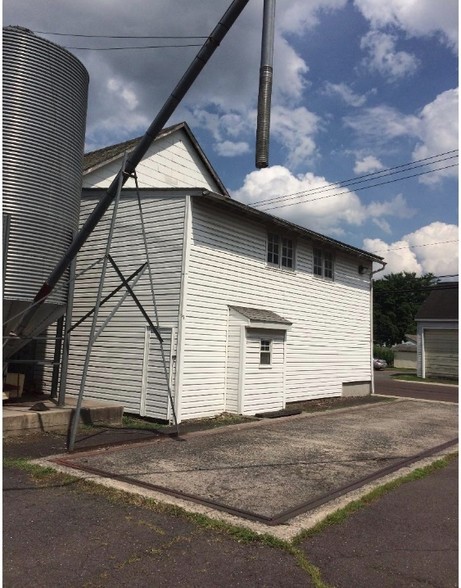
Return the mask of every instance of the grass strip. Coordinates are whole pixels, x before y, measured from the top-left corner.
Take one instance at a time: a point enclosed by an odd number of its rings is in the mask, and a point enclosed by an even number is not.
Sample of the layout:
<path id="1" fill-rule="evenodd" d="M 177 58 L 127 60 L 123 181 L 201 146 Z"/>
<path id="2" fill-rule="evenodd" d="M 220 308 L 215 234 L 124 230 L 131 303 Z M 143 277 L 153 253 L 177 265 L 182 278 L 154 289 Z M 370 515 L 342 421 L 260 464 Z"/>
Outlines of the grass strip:
<path id="1" fill-rule="evenodd" d="M 386 494 L 409 482 L 421 479 L 429 475 L 435 471 L 442 469 L 458 457 L 458 452 L 454 452 L 424 467 L 418 468 L 406 475 L 393 480 L 375 488 L 359 499 L 353 501 L 327 516 L 315 526 L 300 533 L 292 540 L 293 545 L 297 545 L 302 541 L 319 533 L 331 526 L 341 524 L 352 514 L 362 509 Z"/>
<path id="2" fill-rule="evenodd" d="M 350 516 L 403 484 L 423 478 L 436 471 L 444 468 L 458 456 L 458 452 L 454 452 L 424 467 L 416 469 L 408 474 L 377 487 L 361 498 L 353 501 L 344 507 L 329 515 L 312 528 L 301 532 L 291 541 L 282 540 L 268 533 L 261 534 L 246 528 L 211 518 L 203 514 L 189 512 L 181 507 L 159 502 L 154 499 L 101 485 L 97 483 L 59 472 L 50 467 L 33 464 L 25 458 L 3 458 L 4 467 L 15 468 L 27 472 L 41 485 L 72 485 L 72 491 L 104 497 L 112 503 L 123 504 L 145 508 L 163 514 L 184 518 L 202 528 L 225 534 L 240 543 L 256 543 L 284 551 L 295 559 L 298 566 L 308 574 L 316 588 L 331 588 L 322 579 L 320 569 L 309 561 L 305 555 L 297 546 L 304 540 L 333 525 L 341 524 Z"/>

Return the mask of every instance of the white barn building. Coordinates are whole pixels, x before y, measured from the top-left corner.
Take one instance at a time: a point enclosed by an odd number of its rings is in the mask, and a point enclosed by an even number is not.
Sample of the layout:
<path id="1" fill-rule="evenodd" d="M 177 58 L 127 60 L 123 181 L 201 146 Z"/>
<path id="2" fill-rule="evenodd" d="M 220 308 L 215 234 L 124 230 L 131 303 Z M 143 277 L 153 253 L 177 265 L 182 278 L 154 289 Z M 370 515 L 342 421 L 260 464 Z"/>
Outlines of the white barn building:
<path id="1" fill-rule="evenodd" d="M 158 341 L 130 296 L 124 301 L 94 346 L 85 389 L 85 398 L 116 400 L 123 404 L 126 412 L 171 421 L 166 377 L 172 393 L 178 421 L 228 412 L 249 415 L 282 409 L 288 402 L 329 397 L 370 394 L 372 385 L 371 280 L 372 264 L 381 258 L 232 200 L 197 143 L 186 123 L 163 130 L 137 168 L 140 200 L 147 234 L 148 252 L 155 294 L 154 306 L 147 271 L 132 288 L 164 339 L 165 371 Z M 110 253 L 126 277 L 133 273 L 146 259 L 138 203 L 138 192 L 131 177 L 122 191 Z M 132 141 L 88 154 L 85 159 L 81 219 L 85 219 L 120 168 L 124 152 L 134 147 Z M 86 321 L 72 332 L 66 394 L 78 393 L 91 320 Z M 101 269 L 94 268 L 77 281 L 74 297 L 74 321 L 94 307 Z M 77 273 L 103 255 L 111 215 L 108 211 L 78 255 Z M 123 291 L 100 308 L 99 325 L 112 312 Z M 104 296 L 121 283 L 114 271 L 108 270 Z"/>

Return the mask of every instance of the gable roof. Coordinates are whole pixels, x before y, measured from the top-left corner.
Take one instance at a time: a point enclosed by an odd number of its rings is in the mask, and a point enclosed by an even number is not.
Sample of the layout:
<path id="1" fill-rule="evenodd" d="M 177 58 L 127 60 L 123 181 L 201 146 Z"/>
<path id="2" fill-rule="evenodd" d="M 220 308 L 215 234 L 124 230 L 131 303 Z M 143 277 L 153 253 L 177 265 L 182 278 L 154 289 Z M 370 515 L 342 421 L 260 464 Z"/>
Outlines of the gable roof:
<path id="1" fill-rule="evenodd" d="M 287 325 L 292 325 L 292 323 L 276 313 L 272 311 L 262 309 L 245 307 L 230 305 L 230 308 L 238 312 L 250 320 L 255 322 L 262 323 L 282 324 Z"/>
<path id="2" fill-rule="evenodd" d="M 429 295 L 422 304 L 416 315 L 416 320 L 458 320 L 458 282 L 445 282 L 437 285 L 437 287 L 431 291 Z"/>
<path id="3" fill-rule="evenodd" d="M 125 152 L 131 153 L 143 137 L 142 136 L 99 149 L 88 153 L 84 155 L 83 168 L 83 176 L 101 167 L 118 159 L 122 158 Z M 226 188 L 203 151 L 186 122 L 182 122 L 175 125 L 165 128 L 159 133 L 154 141 L 155 142 L 180 130 L 184 131 L 198 153 L 205 166 L 224 195 L 230 197 Z"/>

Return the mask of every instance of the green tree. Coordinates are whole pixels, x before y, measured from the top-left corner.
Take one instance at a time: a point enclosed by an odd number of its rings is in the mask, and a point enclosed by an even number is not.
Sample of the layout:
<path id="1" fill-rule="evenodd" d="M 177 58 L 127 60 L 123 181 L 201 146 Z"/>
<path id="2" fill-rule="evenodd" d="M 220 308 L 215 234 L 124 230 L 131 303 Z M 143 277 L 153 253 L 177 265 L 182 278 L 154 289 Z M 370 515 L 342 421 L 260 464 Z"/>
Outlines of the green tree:
<path id="1" fill-rule="evenodd" d="M 415 273 L 402 272 L 385 276 L 381 279 L 374 281 L 373 289 L 374 321 L 374 340 L 377 344 L 389 346 L 403 342 L 405 333 L 416 333 L 415 316 L 420 306 L 430 292 L 430 287 L 437 283 L 437 279 L 430 273 L 417 278 Z"/>

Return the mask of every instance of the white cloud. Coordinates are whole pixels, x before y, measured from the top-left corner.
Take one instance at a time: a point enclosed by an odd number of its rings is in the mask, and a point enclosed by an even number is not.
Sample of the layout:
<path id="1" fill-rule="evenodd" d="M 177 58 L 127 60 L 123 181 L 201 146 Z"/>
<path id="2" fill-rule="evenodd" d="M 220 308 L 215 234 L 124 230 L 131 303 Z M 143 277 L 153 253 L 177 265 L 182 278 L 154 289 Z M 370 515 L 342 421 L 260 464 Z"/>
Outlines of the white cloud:
<path id="1" fill-rule="evenodd" d="M 397 273 L 402 271 L 415 272 L 419 275 L 431 273 L 437 276 L 458 274 L 458 226 L 439 222 L 434 222 L 404 236 L 398 241 L 391 243 L 387 243 L 379 239 L 365 239 L 363 243 L 364 249 L 383 257 L 387 264 L 383 275 L 391 273 Z"/>
<path id="2" fill-rule="evenodd" d="M 276 106 L 272 109 L 271 118 L 271 132 L 285 148 L 288 153 L 287 164 L 295 168 L 301 164 L 305 164 L 309 159 L 315 155 L 316 147 L 314 138 L 320 127 L 320 118 L 305 107 L 291 108 L 287 108 L 280 106 Z"/>
<path id="3" fill-rule="evenodd" d="M 368 216 L 373 217 L 393 216 L 397 218 L 410 218 L 414 216 L 416 212 L 416 210 L 408 206 L 406 200 L 401 193 L 395 196 L 395 197 L 388 201 L 372 202 L 366 206 Z"/>
<path id="4" fill-rule="evenodd" d="M 419 121 L 417 116 L 413 115 L 405 115 L 394 108 L 386 105 L 382 105 L 376 107 L 366 108 L 359 114 L 348 116 L 344 118 L 344 122 L 347 127 L 351 128 L 366 142 L 373 141 L 378 145 L 386 143 L 396 138 L 407 136 L 417 136 Z"/>
<path id="5" fill-rule="evenodd" d="M 347 105 L 355 107 L 359 107 L 364 105 L 366 101 L 366 96 L 357 94 L 346 84 L 344 83 L 335 84 L 330 82 L 326 82 L 325 87 L 324 94 L 331 96 L 338 95 Z"/>
<path id="6" fill-rule="evenodd" d="M 364 63 L 370 71 L 376 71 L 390 81 L 394 81 L 401 78 L 414 74 L 419 66 L 419 60 L 413 55 L 407 52 L 396 50 L 396 44 L 397 36 L 373 30 L 365 35 L 361 41 L 361 48 L 368 51 L 368 57 L 364 59 Z"/>
<path id="7" fill-rule="evenodd" d="M 384 219 L 376 218 L 372 219 L 372 221 L 375 225 L 379 227 L 382 231 L 388 234 L 391 234 L 392 232 L 389 222 Z"/>
<path id="8" fill-rule="evenodd" d="M 109 78 L 107 82 L 107 89 L 111 96 L 115 96 L 120 99 L 122 103 L 129 111 L 133 111 L 137 107 L 139 103 L 136 94 L 131 85 L 126 84 L 122 79 L 118 78 Z"/>
<path id="9" fill-rule="evenodd" d="M 310 29 L 319 24 L 319 13 L 322 11 L 330 11 L 340 9 L 346 5 L 347 0 L 309 0 L 309 3 L 304 0 L 284 0 L 279 3 L 280 8 L 277 9 L 276 20 L 277 26 L 281 31 L 290 33 L 301 34 L 306 30 Z"/>
<path id="10" fill-rule="evenodd" d="M 441 94 L 431 103 L 425 106 L 421 112 L 418 133 L 418 137 L 420 141 L 417 145 L 413 153 L 413 158 L 416 160 L 422 159 L 438 153 L 444 153 L 458 148 L 458 89 L 452 89 Z M 447 176 L 457 177 L 458 172 L 456 167 L 454 167 L 421 177 L 420 181 L 428 184 L 432 184 Z M 457 161 L 448 160 L 437 167 L 441 167 Z"/>
<path id="11" fill-rule="evenodd" d="M 455 52 L 457 48 L 458 38 L 458 0 L 443 0 L 439 1 L 427 0 L 354 0 L 354 3 L 375 29 L 391 25 L 399 28 L 409 35 L 420 37 L 432 35 L 439 35 L 444 43 L 451 47 Z"/>
<path id="12" fill-rule="evenodd" d="M 344 231 L 344 226 L 360 226 L 369 218 L 387 234 L 391 228 L 384 217 L 407 218 L 415 214 L 400 194 L 390 200 L 382 202 L 373 202 L 365 206 L 356 194 L 346 188 L 342 188 L 328 182 L 324 177 L 316 176 L 310 172 L 296 176 L 283 166 L 273 166 L 249 173 L 245 178 L 243 186 L 232 194 L 234 198 L 271 214 L 282 217 L 295 223 L 322 232 L 338 235 Z M 263 201 L 277 197 L 277 201 L 265 203 Z M 281 199 L 277 196 L 289 195 Z"/>
<path id="13" fill-rule="evenodd" d="M 384 105 L 366 109 L 359 114 L 349 116 L 344 118 L 344 124 L 356 132 L 360 140 L 368 145 L 373 144 L 376 150 L 383 149 L 396 139 L 403 138 L 409 138 L 415 140 L 415 145 L 412 156 L 414 161 L 426 158 L 453 150 L 458 149 L 458 89 L 450 89 L 438 95 L 434 101 L 428 104 L 419 112 L 413 115 L 403 114 L 394 108 Z M 452 167 L 419 177 L 419 181 L 429 184 L 438 183 L 443 177 L 457 177 L 457 167 Z M 451 160 L 434 165 L 433 170 L 450 165 Z"/>
<path id="14" fill-rule="evenodd" d="M 419 275 L 423 273 L 422 268 L 416 257 L 415 253 L 411 250 L 407 242 L 403 240 L 388 244 L 379 239 L 365 239 L 363 243 L 363 249 L 383 257 L 387 265 L 379 275 L 381 277 L 390 273 L 409 272 L 414 272 Z"/>
<path id="15" fill-rule="evenodd" d="M 384 165 L 374 156 L 368 155 L 359 160 L 356 160 L 354 167 L 354 174 L 365 174 L 384 169 Z"/>
<path id="16" fill-rule="evenodd" d="M 241 142 L 223 141 L 222 143 L 218 143 L 215 147 L 216 152 L 220 155 L 224 157 L 232 157 L 239 156 L 246 153 L 250 153 L 250 145 L 246 142 Z"/>

